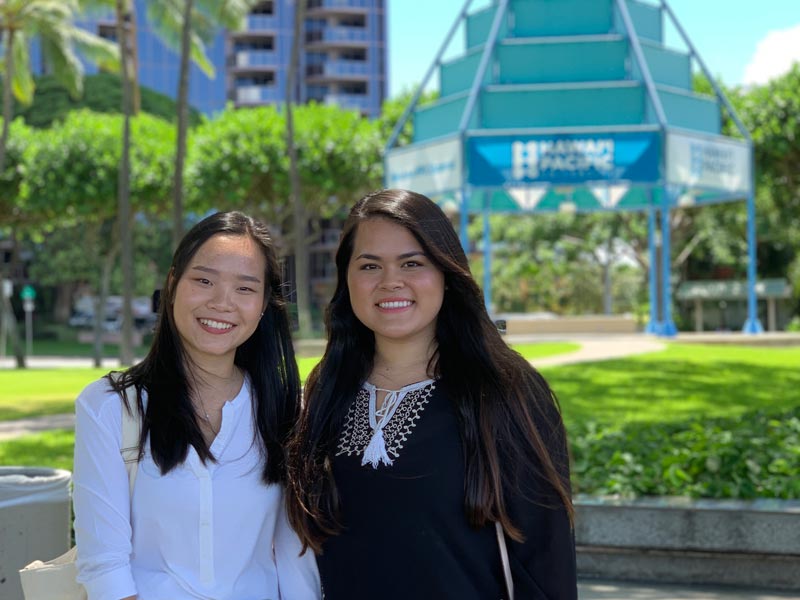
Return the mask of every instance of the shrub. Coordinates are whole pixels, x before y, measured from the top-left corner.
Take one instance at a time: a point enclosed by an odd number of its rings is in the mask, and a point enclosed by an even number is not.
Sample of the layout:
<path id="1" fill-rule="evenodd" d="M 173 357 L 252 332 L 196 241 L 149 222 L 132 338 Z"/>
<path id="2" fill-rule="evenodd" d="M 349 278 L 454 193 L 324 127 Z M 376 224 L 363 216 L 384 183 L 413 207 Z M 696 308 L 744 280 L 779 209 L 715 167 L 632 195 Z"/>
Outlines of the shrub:
<path id="1" fill-rule="evenodd" d="M 679 495 L 717 499 L 730 498 L 746 499 L 765 498 L 800 499 L 800 406 L 780 412 L 753 411 L 741 417 L 664 424 L 632 423 L 620 429 L 605 429 L 593 422 L 578 426 L 571 434 L 574 463 L 573 474 L 575 492 L 630 497 L 653 495 Z"/>

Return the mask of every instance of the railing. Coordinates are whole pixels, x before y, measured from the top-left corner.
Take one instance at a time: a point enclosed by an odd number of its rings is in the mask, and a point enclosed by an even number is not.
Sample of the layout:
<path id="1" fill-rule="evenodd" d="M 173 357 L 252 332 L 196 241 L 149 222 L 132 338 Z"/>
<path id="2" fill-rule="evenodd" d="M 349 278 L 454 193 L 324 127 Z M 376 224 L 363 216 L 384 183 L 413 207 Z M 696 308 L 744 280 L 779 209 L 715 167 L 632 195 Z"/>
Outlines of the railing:
<path id="1" fill-rule="evenodd" d="M 370 64 L 364 61 L 342 60 L 332 60 L 319 65 L 309 65 L 307 69 L 307 75 L 310 77 L 319 76 L 336 77 L 359 76 L 368 77 Z"/>
<path id="2" fill-rule="evenodd" d="M 324 97 L 324 103 L 330 105 L 336 105 L 346 109 L 355 109 L 367 112 L 370 108 L 370 100 L 368 96 L 359 94 L 347 94 L 342 93 L 338 94 L 329 94 Z"/>
<path id="3" fill-rule="evenodd" d="M 281 100 L 278 90 L 275 86 L 268 86 L 251 85 L 236 87 L 236 102 L 243 104 L 255 104 L 267 102 L 277 102 Z"/>
<path id="4" fill-rule="evenodd" d="M 370 0 L 309 0 L 308 6 L 308 10 L 312 10 L 318 8 L 368 8 L 371 4 Z"/>
<path id="5" fill-rule="evenodd" d="M 263 15 L 248 15 L 247 20 L 247 31 L 254 31 L 273 30 L 277 29 L 278 21 L 275 16 Z"/>
<path id="6" fill-rule="evenodd" d="M 319 31 L 311 31 L 306 34 L 306 43 L 323 42 L 367 42 L 370 38 L 369 31 L 364 28 L 360 28 L 339 26 L 337 27 L 328 27 Z"/>
<path id="7" fill-rule="evenodd" d="M 236 67 L 261 66 L 268 66 L 278 64 L 278 58 L 276 52 L 269 50 L 254 50 L 250 51 L 241 51 L 236 53 Z"/>

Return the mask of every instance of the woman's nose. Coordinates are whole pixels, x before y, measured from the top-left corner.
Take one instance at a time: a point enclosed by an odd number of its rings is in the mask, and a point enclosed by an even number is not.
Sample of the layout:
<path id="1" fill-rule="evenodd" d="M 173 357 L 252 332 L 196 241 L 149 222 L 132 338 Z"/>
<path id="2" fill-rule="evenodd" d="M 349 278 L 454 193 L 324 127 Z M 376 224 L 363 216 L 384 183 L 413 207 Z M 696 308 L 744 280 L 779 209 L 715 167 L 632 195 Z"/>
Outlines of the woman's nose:
<path id="1" fill-rule="evenodd" d="M 214 287 L 213 292 L 209 300 L 209 307 L 221 311 L 229 311 L 233 309 L 233 303 L 231 297 L 231 290 L 226 287 L 228 286 L 218 286 L 220 285 Z"/>
<path id="2" fill-rule="evenodd" d="M 381 289 L 394 290 L 402 288 L 404 284 L 400 273 L 394 269 L 388 268 L 384 270 L 380 285 Z"/>

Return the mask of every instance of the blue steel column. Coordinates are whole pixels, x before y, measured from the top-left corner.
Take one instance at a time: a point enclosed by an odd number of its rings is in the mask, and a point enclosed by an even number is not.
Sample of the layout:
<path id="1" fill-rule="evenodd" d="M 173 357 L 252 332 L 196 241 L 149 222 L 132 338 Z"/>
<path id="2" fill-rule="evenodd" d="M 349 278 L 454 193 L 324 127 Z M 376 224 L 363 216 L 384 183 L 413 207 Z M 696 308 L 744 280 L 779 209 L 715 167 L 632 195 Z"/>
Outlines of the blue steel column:
<path id="1" fill-rule="evenodd" d="M 658 251 L 656 242 L 657 232 L 657 212 L 653 202 L 653 191 L 649 189 L 650 203 L 648 211 L 648 237 L 650 266 L 649 271 L 649 310 L 650 314 L 649 321 L 645 328 L 645 332 L 651 334 L 657 334 L 662 330 L 662 325 L 659 319 L 659 304 L 657 278 L 658 278 Z"/>
<path id="2" fill-rule="evenodd" d="M 671 238 L 670 215 L 670 207 L 674 192 L 668 188 L 665 190 L 661 213 L 662 225 L 661 247 L 662 267 L 662 321 L 660 331 L 660 335 L 667 337 L 672 337 L 676 335 L 677 329 L 672 319 L 671 282 Z"/>
<path id="3" fill-rule="evenodd" d="M 461 202 L 459 212 L 459 235 L 462 247 L 465 253 L 469 255 L 469 241 L 468 232 L 469 216 L 468 212 L 469 200 L 469 192 L 467 186 L 463 186 L 461 190 Z"/>
<path id="4" fill-rule="evenodd" d="M 754 152 L 751 144 L 750 148 L 751 156 L 751 188 L 747 198 L 747 227 L 748 261 L 747 271 L 748 283 L 748 316 L 743 328 L 743 333 L 754 334 L 764 333 L 763 327 L 758 318 L 756 289 L 757 261 L 756 231 L 755 218 L 755 175 Z"/>
<path id="5" fill-rule="evenodd" d="M 490 230 L 490 222 L 491 208 L 490 203 L 492 194 L 488 191 L 484 191 L 483 194 L 483 244 L 483 266 L 484 270 L 483 283 L 483 289 L 484 301 L 487 312 L 492 315 L 492 276 L 491 272 L 492 264 L 492 250 Z"/>

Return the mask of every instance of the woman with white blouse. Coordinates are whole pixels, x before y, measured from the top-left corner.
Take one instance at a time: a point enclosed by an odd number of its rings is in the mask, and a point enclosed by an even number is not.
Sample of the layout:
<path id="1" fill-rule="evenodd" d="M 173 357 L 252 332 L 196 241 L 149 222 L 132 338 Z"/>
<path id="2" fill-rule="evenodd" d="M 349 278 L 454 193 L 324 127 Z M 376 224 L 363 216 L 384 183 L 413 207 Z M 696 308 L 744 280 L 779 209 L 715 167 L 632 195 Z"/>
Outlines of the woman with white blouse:
<path id="1" fill-rule="evenodd" d="M 75 533 L 78 551 L 78 581 L 85 586 L 90 600 L 181 600 L 186 599 L 243 600 L 314 599 L 320 597 L 319 579 L 313 556 L 298 556 L 302 546 L 287 521 L 284 500 L 286 469 L 284 444 L 298 414 L 300 389 L 277 260 L 268 229 L 243 213 L 229 212 L 209 216 L 188 232 L 176 250 L 164 288 L 153 345 L 143 361 L 121 374 L 105 377 L 89 385 L 77 399 L 74 486 Z M 122 410 L 131 411 L 141 422 L 138 468 L 132 490 L 121 452 Z"/>

